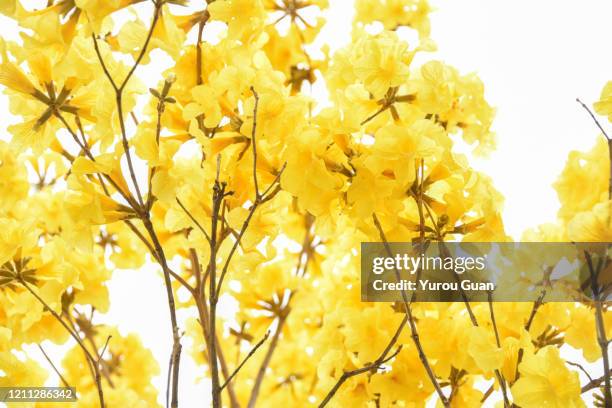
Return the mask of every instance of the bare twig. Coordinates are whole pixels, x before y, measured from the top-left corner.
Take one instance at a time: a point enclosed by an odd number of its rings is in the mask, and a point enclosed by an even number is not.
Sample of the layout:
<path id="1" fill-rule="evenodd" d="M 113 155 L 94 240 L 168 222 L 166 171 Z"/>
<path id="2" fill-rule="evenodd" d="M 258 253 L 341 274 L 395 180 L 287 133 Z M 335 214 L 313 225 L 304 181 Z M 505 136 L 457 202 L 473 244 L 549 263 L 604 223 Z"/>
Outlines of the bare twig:
<path id="1" fill-rule="evenodd" d="M 590 381 L 581 388 L 581 393 L 585 393 L 599 387 L 601 383 L 605 381 L 606 378 L 610 379 L 611 376 L 612 378 L 612 371 L 608 371 L 608 374 Z"/>
<path id="2" fill-rule="evenodd" d="M 218 236 L 217 231 L 221 205 L 226 194 L 225 193 L 226 184 L 219 181 L 220 163 L 221 156 L 217 156 L 217 173 L 213 189 L 210 248 L 209 277 L 209 297 L 210 307 L 208 336 L 209 352 L 209 357 L 212 385 L 212 402 L 213 408 L 221 408 L 219 372 L 218 371 L 217 350 L 216 327 L 216 310 L 218 299 L 216 277 L 217 266 L 216 264 L 217 240 Z"/>
<path id="3" fill-rule="evenodd" d="M 543 304 L 543 301 L 547 291 L 543 289 L 540 294 L 538 298 L 534 303 L 531 311 L 527 321 L 524 327 L 527 332 L 529 332 L 534 319 L 538 311 Z M 520 377 L 519 366 L 522 360 L 524 353 L 523 348 L 520 348 L 518 352 L 517 361 L 515 369 L 515 373 L 514 382 L 516 382 Z"/>
<path id="4" fill-rule="evenodd" d="M 146 38 L 144 43 L 138 56 L 134 64 L 119 87 L 117 93 L 121 93 L 127 85 L 135 71 L 140 64 L 145 55 L 148 50 L 148 46 L 152 38 L 152 36 L 158 21 L 161 14 L 161 8 L 164 2 L 160 1 L 155 4 L 154 12 L 152 22 Z"/>
<path id="5" fill-rule="evenodd" d="M 495 317 L 494 309 L 493 305 L 491 292 L 490 291 L 486 294 L 488 295 L 488 302 L 491 320 L 495 336 L 497 348 L 501 349 L 501 345 L 500 338 Z M 496 376 L 501 388 L 504 401 L 504 406 L 509 408 L 510 404 L 507 392 L 506 383 L 505 379 L 499 370 L 496 369 L 495 372 Z"/>
<path id="6" fill-rule="evenodd" d="M 111 85 L 115 91 L 116 93 L 119 90 L 103 58 L 99 47 L 98 39 L 97 39 L 95 34 L 93 32 L 92 34 L 92 40 L 94 44 L 94 48 L 96 52 L 97 57 L 100 63 L 104 73 Z"/>
<path id="7" fill-rule="evenodd" d="M 107 349 L 110 341 L 112 337 L 113 336 L 109 335 L 106 340 L 104 345 L 101 351 L 98 356 L 98 365 L 99 363 L 103 357 L 103 356 Z"/>
<path id="8" fill-rule="evenodd" d="M 442 403 L 445 407 L 449 407 L 450 404 L 447 398 L 444 394 L 430 364 L 422 346 L 414 318 L 412 313 L 411 304 L 407 298 L 406 292 L 402 289 L 403 306 L 411 332 L 411 337 L 416 348 L 421 362 L 423 365 L 432 384 Z M 373 220 L 382 241 L 389 256 L 392 256 L 391 250 L 385 234 L 376 214 L 373 214 Z M 399 278 L 399 271 L 395 267 L 395 273 Z M 425 228 L 421 224 L 420 229 Z M 421 243 L 421 249 L 422 247 L 423 243 Z"/>
<path id="9" fill-rule="evenodd" d="M 365 373 L 370 372 L 375 372 L 380 369 L 381 365 L 385 364 L 397 356 L 403 347 L 400 345 L 393 354 L 381 360 L 378 359 L 373 363 L 360 368 L 349 371 L 345 371 L 340 378 L 326 396 L 319 406 L 319 408 L 325 407 L 333 397 L 344 383 L 345 382 L 352 377 Z"/>
<path id="10" fill-rule="evenodd" d="M 576 98 L 576 101 L 586 110 L 602 133 L 606 139 L 611 140 L 607 133 L 594 114 L 589 107 L 578 98 Z"/>
<path id="11" fill-rule="evenodd" d="M 115 82 L 110 73 L 99 50 L 98 42 L 94 34 L 92 36 L 97 56 L 105 74 L 115 91 L 116 103 L 118 111 L 118 115 L 121 132 L 123 149 L 126 157 L 131 180 L 137 195 L 139 205 L 142 210 L 145 206 L 139 186 L 137 181 L 129 146 L 124 118 L 123 107 L 123 92 L 141 61 L 148 50 L 148 46 L 160 16 L 161 10 L 162 2 L 156 2 L 155 5 L 153 19 L 145 41 L 137 58 L 134 64 L 120 85 Z"/>
<path id="12" fill-rule="evenodd" d="M 271 332 L 267 331 L 264 337 L 251 349 L 247 355 L 243 360 L 221 386 L 222 391 L 231 381 L 238 373 L 246 363 L 264 343 L 268 338 L 270 333 Z"/>
<path id="13" fill-rule="evenodd" d="M 210 243 L 211 239 L 209 235 L 203 227 L 191 213 L 183 204 L 179 198 L 177 196 L 176 200 L 179 205 L 183 210 L 185 213 L 194 223 L 203 234 L 209 243 Z"/>
<path id="14" fill-rule="evenodd" d="M 253 114 L 253 122 L 251 140 L 253 152 L 253 173 L 255 192 L 256 201 L 259 201 L 261 198 L 259 190 L 257 174 L 257 145 L 256 141 L 257 121 L 257 115 L 259 102 L 259 98 L 258 94 L 253 87 L 250 87 L 255 99 Z"/>
<path id="15" fill-rule="evenodd" d="M 484 403 L 489 397 L 493 392 L 495 387 L 494 386 L 494 382 L 485 392 L 483 395 L 483 396 L 480 401 L 482 403 Z"/>
<path id="16" fill-rule="evenodd" d="M 603 372 L 606 373 L 610 372 L 610 365 L 608 351 L 608 347 L 609 343 L 606 337 L 606 330 L 603 315 L 603 307 L 602 303 L 605 301 L 601 296 L 598 280 L 598 276 L 601 270 L 603 263 L 600 263 L 598 269 L 595 269 L 590 253 L 586 250 L 584 252 L 587 261 L 591 282 L 591 289 L 593 294 L 595 307 L 595 321 L 597 337 L 597 340 L 600 347 L 602 356 Z M 604 375 L 604 393 L 605 407 L 612 407 L 612 400 L 610 376 Z"/>
<path id="17" fill-rule="evenodd" d="M 609 179 L 608 198 L 612 201 L 612 137 L 609 136 L 595 116 L 591 109 L 578 98 L 575 100 L 586 110 L 602 133 L 607 141 L 608 147 L 610 168 Z"/>
<path id="18" fill-rule="evenodd" d="M 78 334 L 74 332 L 62 318 L 35 292 L 25 280 L 21 279 L 19 281 L 43 306 L 68 332 L 70 335 L 77 343 L 84 353 L 88 362 L 94 373 L 94 378 L 98 393 L 98 399 L 101 408 L 105 408 L 104 396 L 102 387 L 99 367 L 98 362 L 93 356 L 82 341 Z"/>
<path id="19" fill-rule="evenodd" d="M 153 243 L 157 255 L 157 259 L 162 268 L 168 303 L 170 313 L 172 334 L 173 338 L 173 345 L 171 355 L 172 392 L 171 407 L 174 408 L 178 407 L 178 388 L 179 376 L 180 356 L 182 348 L 180 343 L 180 339 L 176 313 L 176 308 L 170 276 L 171 276 L 171 271 L 167 263 L 166 257 L 153 226 L 148 213 L 141 219 Z"/>
<path id="20" fill-rule="evenodd" d="M 77 134 L 63 116 L 60 112 L 56 112 L 55 116 L 61 121 L 65 128 L 69 133 L 82 150 L 83 152 L 91 161 L 96 162 L 95 158 L 88 147 L 82 143 L 79 139 Z M 104 177 L 126 201 L 133 208 L 135 208 L 136 204 L 135 200 L 130 196 L 128 192 L 123 191 L 119 186 L 109 175 L 103 174 Z M 106 193 L 110 198 L 110 195 L 102 180 L 100 180 L 102 186 Z"/>
<path id="21" fill-rule="evenodd" d="M 366 124 L 388 109 L 389 109 L 389 106 L 387 106 L 383 105 L 382 107 L 378 109 L 375 113 L 371 115 L 360 123 L 361 127 L 362 126 Z"/>
<path id="22" fill-rule="evenodd" d="M 276 312 L 278 319 L 277 327 L 270 345 L 258 371 L 248 404 L 249 408 L 254 407 L 259 394 L 260 388 L 263 382 L 267 368 L 269 365 L 273 354 L 276 349 L 278 340 L 286 320 L 291 310 L 290 305 L 292 299 L 295 291 L 290 291 L 287 297 L 287 301 L 284 307 L 282 307 Z M 306 226 L 306 232 L 302 248 L 302 252 L 298 256 L 297 274 L 300 276 L 299 272 L 300 267 L 304 273 L 311 259 L 312 251 L 306 250 L 305 257 L 301 256 L 304 252 L 304 248 L 311 248 L 313 237 L 310 230 L 311 224 L 309 224 L 310 220 L 307 216 Z"/>
<path id="23" fill-rule="evenodd" d="M 41 345 L 37 343 L 37 345 L 40 350 L 53 369 L 54 371 L 58 376 L 62 383 L 65 387 L 71 387 L 69 384 L 54 364 Z"/>
<path id="24" fill-rule="evenodd" d="M 286 319 L 290 309 L 288 307 L 279 314 L 277 327 L 262 363 L 256 376 L 255 380 L 247 406 L 247 408 L 254 408 L 258 397 L 260 388 L 264 378 L 265 373 L 275 350 Z"/>
<path id="25" fill-rule="evenodd" d="M 584 373 L 589 380 L 589 381 L 593 381 L 593 379 L 587 370 L 580 364 L 574 362 L 568 361 L 566 361 L 567 364 L 573 366 L 577 368 L 583 373 Z"/>
<path id="26" fill-rule="evenodd" d="M 259 190 L 257 171 L 257 152 L 256 139 L 257 117 L 259 101 L 259 96 L 253 87 L 250 88 L 255 98 L 255 103 L 253 111 L 253 126 L 251 138 L 251 142 L 253 157 L 253 179 L 255 190 L 255 199 L 249 210 L 249 212 L 231 249 L 224 264 L 219 280 L 216 292 L 220 293 L 224 279 L 226 275 L 231 261 L 244 235 L 256 210 L 261 204 L 270 200 L 279 190 L 270 193 L 271 189 L 276 186 L 280 178 L 286 167 L 286 162 L 276 176 L 274 180 L 262 194 Z"/>

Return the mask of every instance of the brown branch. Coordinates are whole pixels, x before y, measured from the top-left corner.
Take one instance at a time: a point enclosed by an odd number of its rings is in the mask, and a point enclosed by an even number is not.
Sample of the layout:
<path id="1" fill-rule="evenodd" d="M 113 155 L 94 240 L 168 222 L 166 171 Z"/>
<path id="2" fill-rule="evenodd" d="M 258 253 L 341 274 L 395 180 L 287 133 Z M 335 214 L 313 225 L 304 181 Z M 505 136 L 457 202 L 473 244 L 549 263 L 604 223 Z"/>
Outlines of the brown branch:
<path id="1" fill-rule="evenodd" d="M 406 292 L 402 289 L 403 306 L 411 332 L 411 337 L 416 348 L 421 362 L 423 365 L 432 384 L 442 403 L 445 407 L 449 407 L 450 403 L 442 391 L 422 346 L 411 308 L 411 304 L 407 298 Z M 374 212 L 373 217 L 374 223 L 379 233 L 381 239 L 389 256 L 391 256 L 391 250 L 383 228 Z M 395 270 L 396 275 L 399 279 L 399 272 L 396 267 Z M 422 224 L 420 228 L 425 228 Z M 421 249 L 423 244 L 421 243 Z"/>
<path id="2" fill-rule="evenodd" d="M 527 321 L 524 327 L 527 332 L 530 330 L 531 326 L 536 315 L 539 309 L 543 304 L 543 300 L 546 294 L 546 290 L 544 288 L 540 294 L 538 298 L 534 303 L 531 311 Z M 520 348 L 518 352 L 517 361 L 515 369 L 515 373 L 514 382 L 516 382 L 520 377 L 519 366 L 522 360 L 524 353 L 523 348 Z"/>
<path id="3" fill-rule="evenodd" d="M 267 331 L 263 338 L 252 348 L 244 359 L 232 373 L 225 381 L 221 386 L 222 391 L 231 381 L 238 373 L 246 363 L 264 343 L 268 338 L 270 333 L 271 332 Z"/>
<path id="4" fill-rule="evenodd" d="M 209 235 L 203 227 L 191 213 L 187 209 L 183 204 L 179 198 L 177 196 L 176 200 L 179 205 L 183 210 L 185 213 L 194 223 L 203 234 L 209 243 L 210 243 L 211 239 Z"/>
<path id="5" fill-rule="evenodd" d="M 87 146 L 84 146 L 78 138 L 78 136 L 66 120 L 61 113 L 57 112 L 55 115 L 63 124 L 66 129 L 85 154 L 91 161 L 96 162 L 95 158 Z M 134 199 L 128 193 L 123 191 L 119 186 L 109 175 L 103 174 L 104 177 L 126 201 L 132 208 L 135 208 L 136 203 Z M 106 194 L 110 197 L 106 188 L 103 182 L 101 180 L 101 184 Z"/>
<path id="6" fill-rule="evenodd" d="M 290 309 L 288 307 L 280 312 L 277 327 L 265 356 L 256 376 L 255 380 L 247 406 L 247 408 L 254 408 L 259 394 L 260 388 L 264 378 L 265 373 L 268 367 L 274 352 L 277 346 L 278 340 L 282 331 L 284 324 L 289 313 Z"/>
<path id="7" fill-rule="evenodd" d="M 494 390 L 494 382 L 485 392 L 480 400 L 481 404 L 485 402 L 493 392 Z"/>
<path id="8" fill-rule="evenodd" d="M 62 383 L 65 387 L 72 388 L 54 364 L 41 345 L 37 343 L 37 346 L 51 366 L 56 374 L 57 374 Z"/>
<path id="9" fill-rule="evenodd" d="M 365 366 L 361 368 L 349 371 L 345 371 L 343 374 L 326 396 L 319 406 L 319 408 L 325 407 L 333 397 L 344 383 L 345 382 L 352 377 L 368 372 L 376 372 L 380 367 L 382 365 L 388 362 L 397 356 L 403 347 L 400 345 L 393 354 L 388 357 L 384 359 L 379 361 L 378 359 L 373 363 Z"/>
<path id="10" fill-rule="evenodd" d="M 124 89 L 142 60 L 148 49 L 149 44 L 158 21 L 161 14 L 161 8 L 164 2 L 160 1 L 155 3 L 154 13 L 151 25 L 144 43 L 140 52 L 134 64 L 130 70 L 122 83 L 118 88 L 117 93 L 121 93 Z"/>
<path id="11" fill-rule="evenodd" d="M 589 373 L 581 364 L 569 361 L 566 361 L 566 364 L 573 366 L 577 368 L 586 375 L 586 377 L 590 380 L 588 381 L 593 381 L 593 379 L 590 375 Z"/>
<path id="12" fill-rule="evenodd" d="M 609 181 L 608 198 L 612 201 L 612 138 L 609 136 L 595 116 L 591 109 L 578 98 L 575 100 L 586 110 L 602 133 L 606 139 L 608 143 L 609 159 L 610 166 Z"/>
<path id="13" fill-rule="evenodd" d="M 366 124 L 388 109 L 389 109 L 389 106 L 385 105 L 382 106 L 382 107 L 373 114 L 361 122 L 360 125 L 362 126 Z"/>
<path id="14" fill-rule="evenodd" d="M 253 87 L 250 87 L 255 99 L 253 114 L 253 123 L 252 128 L 251 141 L 253 152 L 253 173 L 255 192 L 255 199 L 257 203 L 261 198 L 259 190 L 257 174 L 257 147 L 256 141 L 257 119 L 258 108 L 259 102 L 259 98 L 258 94 Z"/>
<path id="15" fill-rule="evenodd" d="M 155 28 L 160 16 L 163 2 L 155 2 L 154 14 L 149 31 L 139 54 L 127 75 L 119 86 L 113 79 L 100 52 L 96 37 L 92 36 L 97 55 L 104 72 L 115 92 L 123 149 L 127 160 L 130 177 L 138 198 L 138 203 L 131 202 L 132 207 L 139 215 L 152 241 L 156 260 L 158 261 L 162 268 L 167 295 L 172 327 L 173 344 L 169 366 L 169 374 L 172 378 L 171 404 L 172 408 L 178 407 L 178 389 L 181 348 L 173 290 L 170 277 L 174 275 L 168 266 L 164 252 L 150 219 L 149 206 L 150 202 L 144 203 L 136 177 L 127 136 L 122 103 L 122 95 L 124 90 L 146 53 Z"/>
<path id="16" fill-rule="evenodd" d="M 606 377 L 607 378 L 609 379 L 612 375 L 612 371 L 609 371 L 608 374 L 590 381 L 581 388 L 581 393 L 585 393 L 589 391 L 599 387 L 601 383 L 605 381 Z"/>
<path id="17" fill-rule="evenodd" d="M 180 356 L 182 348 L 180 341 L 176 312 L 176 307 L 170 278 L 171 274 L 163 249 L 152 224 L 148 212 L 142 219 L 144 225 L 153 243 L 157 255 L 157 259 L 162 268 L 168 303 L 171 321 L 171 325 L 173 340 L 173 345 L 171 354 L 172 380 L 172 391 L 171 408 L 178 408 L 178 388 L 179 376 Z"/>
<path id="18" fill-rule="evenodd" d="M 607 133 L 594 114 L 589 107 L 578 98 L 576 98 L 576 102 L 578 102 L 588 113 L 602 133 L 607 140 L 611 140 Z"/>
<path id="19" fill-rule="evenodd" d="M 116 97 L 116 101 L 118 112 L 118 117 L 121 131 L 122 141 L 122 145 L 127 161 L 128 165 L 128 169 L 132 183 L 136 192 L 138 202 L 140 206 L 135 208 L 136 209 L 140 208 L 140 209 L 144 210 L 144 204 L 141 191 L 137 181 L 133 163 L 130 151 L 129 143 L 127 137 L 127 133 L 124 120 L 124 116 L 122 102 L 122 97 L 121 93 L 117 93 Z"/>
<path id="20" fill-rule="evenodd" d="M 209 328 L 208 318 L 209 314 L 205 301 L 202 297 L 196 297 L 196 304 L 199 316 L 199 322 L 203 332 L 204 337 L 206 340 L 206 346 L 209 351 L 210 349 L 210 345 L 208 341 L 209 336 L 208 332 Z M 230 374 L 224 356 L 222 348 L 218 348 L 217 353 L 219 362 L 224 379 L 226 382 Z M 237 397 L 234 391 L 233 385 L 230 381 L 226 386 L 230 401 L 230 406 L 233 408 L 239 408 L 239 405 Z M 204 352 L 205 358 L 210 362 L 210 351 Z M 216 342 L 219 343 L 218 337 L 216 337 Z M 214 336 L 217 336 L 216 332 Z M 201 295 L 203 295 L 202 291 Z"/>
<path id="21" fill-rule="evenodd" d="M 587 262 L 591 281 L 591 289 L 593 293 L 595 308 L 595 321 L 597 337 L 597 340 L 601 350 L 603 369 L 603 373 L 607 373 L 610 372 L 610 365 L 608 351 L 608 347 L 609 343 L 606 337 L 606 332 L 603 314 L 603 308 L 602 303 L 606 301 L 601 296 L 601 295 L 598 283 L 598 278 L 603 263 L 599 264 L 598 270 L 595 270 L 590 253 L 586 249 L 584 252 Z M 610 376 L 604 375 L 604 393 L 605 407 L 612 407 L 612 397 Z"/>
<path id="22" fill-rule="evenodd" d="M 256 376 L 255 383 L 251 391 L 251 395 L 249 399 L 248 406 L 250 408 L 254 407 L 259 394 L 259 391 L 264 379 L 266 369 L 269 365 L 273 354 L 277 346 L 278 339 L 282 331 L 283 326 L 291 310 L 289 306 L 295 291 L 290 291 L 287 300 L 286 305 L 278 311 L 278 324 L 273 338 Z M 302 247 L 302 251 L 298 257 L 297 273 L 301 267 L 304 273 L 311 259 L 310 255 L 312 251 L 306 250 L 305 260 L 302 256 L 306 247 L 311 249 L 313 237 L 310 232 L 312 221 L 307 215 L 306 222 L 306 232 L 304 241 Z M 280 177 L 282 170 L 277 177 Z"/>
<path id="23" fill-rule="evenodd" d="M 220 210 L 225 194 L 226 184 L 219 181 L 221 156 L 217 156 L 217 172 L 213 188 L 212 207 L 211 229 L 210 250 L 209 275 L 209 301 L 210 305 L 208 337 L 209 351 L 209 359 L 211 375 L 212 389 L 212 404 L 213 408 L 221 408 L 220 387 L 220 383 L 218 370 L 216 328 L 216 309 L 218 301 L 218 297 L 216 289 L 216 278 L 217 267 L 216 263 L 217 243 L 217 232 Z"/>
<path id="24" fill-rule="evenodd" d="M 106 340 L 104 345 L 101 351 L 98 356 L 98 363 L 99 363 L 103 356 L 105 352 L 108 347 L 110 341 L 112 337 L 112 335 L 109 335 Z"/>
<path id="25" fill-rule="evenodd" d="M 229 268 L 229 265 L 246 231 L 257 208 L 263 203 L 268 201 L 281 190 L 275 190 L 270 193 L 269 192 L 273 186 L 277 184 L 281 175 L 285 168 L 285 164 L 272 183 L 264 192 L 251 206 L 244 222 L 235 240 L 222 269 L 216 291 L 216 293 L 220 293 L 222 286 L 224 280 Z"/>
<path id="26" fill-rule="evenodd" d="M 94 48 L 98 59 L 105 75 L 109 81 L 115 92 L 118 92 L 119 90 L 103 58 L 101 54 L 99 46 L 98 41 L 94 33 L 93 32 L 91 36 L 94 44 Z"/>
<path id="27" fill-rule="evenodd" d="M 98 362 L 92 355 L 80 338 L 56 312 L 33 290 L 25 280 L 19 278 L 19 281 L 43 306 L 47 311 L 51 313 L 54 318 L 64 327 L 77 343 L 84 353 L 88 362 L 94 373 L 94 380 L 97 388 L 100 407 L 105 408 L 104 396 L 102 387 L 99 367 Z"/>
<path id="28" fill-rule="evenodd" d="M 420 164 L 417 170 L 417 179 L 421 181 L 419 181 L 419 196 L 417 200 L 416 196 L 417 205 L 419 216 L 419 227 L 420 240 L 421 246 L 425 241 L 425 219 L 423 211 L 424 175 L 424 161 L 425 160 L 421 159 Z"/>
<path id="29" fill-rule="evenodd" d="M 129 174 L 137 196 L 139 207 L 133 208 L 136 210 L 139 208 L 143 210 L 145 206 L 140 189 L 137 181 L 129 146 L 124 118 L 123 107 L 122 103 L 123 91 L 148 50 L 148 46 L 155 28 L 159 19 L 163 2 L 156 2 L 152 22 L 146 38 L 141 50 L 134 64 L 126 76 L 121 85 L 117 86 L 103 60 L 95 35 L 92 36 L 97 55 L 105 74 L 115 91 L 116 103 L 118 111 L 118 116 L 121 132 L 123 149 L 127 159 Z"/>
<path id="30" fill-rule="evenodd" d="M 255 198 L 247 216 L 225 262 L 224 266 L 221 273 L 218 286 L 215 292 L 220 293 L 223 282 L 229 267 L 230 262 L 242 239 L 256 210 L 261 204 L 270 200 L 279 190 L 274 191 L 270 193 L 271 189 L 279 182 L 280 178 L 286 167 L 286 162 L 276 176 L 274 180 L 263 193 L 260 194 L 257 173 L 257 152 L 256 139 L 257 117 L 259 102 L 259 95 L 252 86 L 251 89 L 255 99 L 253 114 L 253 124 L 251 138 L 251 142 L 253 157 L 253 179 L 255 190 Z"/>
<path id="31" fill-rule="evenodd" d="M 488 301 L 490 316 L 495 336 L 497 348 L 501 349 L 501 345 L 500 338 L 496 321 L 492 299 L 492 295 L 490 291 L 487 293 L 488 297 Z M 496 376 L 501 388 L 504 401 L 504 406 L 507 407 L 511 406 L 508 396 L 507 391 L 505 378 L 497 368 L 495 371 Z"/>

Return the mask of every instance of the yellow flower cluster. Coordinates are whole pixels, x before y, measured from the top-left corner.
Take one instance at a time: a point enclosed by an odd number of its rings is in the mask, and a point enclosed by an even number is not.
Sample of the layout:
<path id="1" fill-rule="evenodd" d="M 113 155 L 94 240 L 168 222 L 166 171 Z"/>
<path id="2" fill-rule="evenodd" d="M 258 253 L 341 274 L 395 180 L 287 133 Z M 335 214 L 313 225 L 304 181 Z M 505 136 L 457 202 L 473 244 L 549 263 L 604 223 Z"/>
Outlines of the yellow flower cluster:
<path id="1" fill-rule="evenodd" d="M 473 407 L 502 390 L 506 405 L 583 407 L 579 378 L 555 347 L 565 343 L 582 350 L 587 361 L 600 360 L 593 310 L 581 304 L 409 304 L 365 303 L 360 301 L 359 248 L 366 241 L 508 241 L 500 214 L 503 200 L 490 179 L 470 166 L 467 156 L 454 152 L 453 138 L 461 138 L 479 154 L 496 147 L 491 127 L 495 111 L 484 98 L 484 85 L 475 74 L 463 74 L 443 61 L 414 62 L 427 59 L 430 9 L 427 0 L 357 0 L 352 43 L 329 57 L 326 47 L 312 52 L 329 2 L 325 0 L 221 0 L 202 2 L 183 0 L 56 0 L 39 10 L 27 9 L 25 1 L 1 2 L 0 10 L 23 26 L 22 43 L 0 42 L 0 82 L 19 121 L 10 127 L 11 143 L 0 142 L 0 360 L 0 384 L 42 385 L 53 373 L 15 355 L 31 342 L 72 343 L 57 372 L 80 393 L 76 407 L 152 407 L 166 395 L 152 387 L 151 378 L 167 371 L 171 407 L 180 401 L 181 359 L 190 354 L 211 384 L 212 406 L 306 407 L 321 403 L 338 406 L 421 407 L 432 398 L 444 406 Z M 562 203 L 559 225 L 543 227 L 526 235 L 544 240 L 610 241 L 610 206 L 604 144 L 587 153 L 573 153 L 556 186 Z M 153 269 L 164 275 L 172 332 L 160 323 L 160 332 L 172 337 L 171 364 L 166 371 L 136 337 L 99 322 L 110 306 L 106 283 L 116 268 L 138 269 L 144 280 Z M 330 101 L 323 106 L 302 91 L 317 80 L 324 81 Z M 595 109 L 610 117 L 610 89 L 608 85 Z M 139 76 L 144 65 L 165 70 L 152 81 Z M 401 30 L 417 30 L 421 44 L 407 44 Z M 364 27 L 376 21 L 384 28 L 374 35 Z M 604 314 L 608 337 L 612 336 L 612 319 Z M 490 392 L 481 392 L 483 382 L 492 383 Z M 221 34 L 209 39 L 212 26 Z"/>

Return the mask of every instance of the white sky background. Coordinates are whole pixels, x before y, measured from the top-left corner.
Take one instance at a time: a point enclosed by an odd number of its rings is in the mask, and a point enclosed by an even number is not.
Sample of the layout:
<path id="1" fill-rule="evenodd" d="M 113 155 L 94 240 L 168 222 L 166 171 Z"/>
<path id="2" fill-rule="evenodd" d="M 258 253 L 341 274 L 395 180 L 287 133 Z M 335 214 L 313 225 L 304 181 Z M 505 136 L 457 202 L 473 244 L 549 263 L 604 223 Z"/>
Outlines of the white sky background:
<path id="1" fill-rule="evenodd" d="M 463 73 L 476 71 L 484 82 L 488 101 L 498 109 L 494 127 L 499 139 L 498 148 L 488 159 L 471 162 L 479 169 L 491 176 L 497 189 L 505 196 L 504 219 L 507 231 L 517 239 L 525 229 L 554 219 L 558 208 L 557 197 L 551 185 L 561 171 L 570 150 L 591 148 L 599 134 L 590 118 L 574 100 L 578 95 L 589 105 L 596 101 L 606 81 L 612 80 L 612 55 L 610 51 L 612 4 L 609 0 L 576 0 L 572 1 L 536 0 L 493 1 L 489 0 L 430 0 L 437 10 L 432 14 L 432 37 L 438 46 L 438 52 L 423 56 L 418 60 L 439 59 L 457 67 Z M 110 285 L 112 310 L 104 320 L 119 325 L 122 332 L 138 332 L 159 361 L 162 374 L 154 383 L 164 390 L 166 364 L 171 346 L 166 297 L 161 278 L 152 271 L 117 271 Z M 332 44 L 334 50 L 350 41 L 352 0 L 332 1 L 328 17 L 328 26 L 323 30 L 322 39 Z M 202 407 L 207 399 L 207 385 L 194 383 L 201 374 L 184 351 L 181 368 L 181 408 Z M 0 97 L 0 138 L 5 138 L 7 125 L 16 121 L 8 113 L 6 96 Z M 14 38 L 16 27 L 2 18 L 3 37 Z M 148 86 L 155 86 L 158 78 L 152 78 Z"/>

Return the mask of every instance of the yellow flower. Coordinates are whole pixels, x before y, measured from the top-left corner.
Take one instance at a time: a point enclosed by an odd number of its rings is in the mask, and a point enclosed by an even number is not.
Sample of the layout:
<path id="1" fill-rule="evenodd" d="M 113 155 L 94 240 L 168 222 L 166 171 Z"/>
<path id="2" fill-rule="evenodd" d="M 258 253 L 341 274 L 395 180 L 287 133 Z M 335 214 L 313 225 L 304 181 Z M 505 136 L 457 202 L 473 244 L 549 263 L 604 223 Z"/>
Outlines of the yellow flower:
<path id="1" fill-rule="evenodd" d="M 8 61 L 4 61 L 0 66 L 0 83 L 8 88 L 21 93 L 32 96 L 35 96 L 41 93 L 33 84 L 23 71 L 14 64 Z"/>
<path id="2" fill-rule="evenodd" d="M 266 19 L 266 14 L 261 0 L 220 0 L 209 4 L 208 9 L 213 20 L 218 20 L 226 22 L 229 27 L 228 34 L 230 38 L 234 39 L 247 40 L 252 34 L 262 30 Z"/>
<path id="3" fill-rule="evenodd" d="M 553 346 L 546 346 L 534 354 L 526 353 L 519 367 L 521 376 L 512 387 L 512 395 L 516 404 L 524 408 L 538 407 L 563 408 L 571 408 L 584 407 L 585 405 L 581 398 L 581 388 L 578 373 L 569 370 L 560 356 L 557 348 Z"/>
<path id="4" fill-rule="evenodd" d="M 561 206 L 558 215 L 562 221 L 568 222 L 578 213 L 591 210 L 595 204 L 602 202 L 608 198 L 609 172 L 608 146 L 603 138 L 598 138 L 596 145 L 588 152 L 571 151 L 569 155 L 564 170 L 554 184 Z"/>
<path id="5" fill-rule="evenodd" d="M 116 11 L 126 7 L 132 4 L 138 3 L 144 0 L 74 0 L 76 6 L 86 14 L 91 24 L 94 31 L 98 32 L 103 21 L 106 17 Z"/>
<path id="6" fill-rule="evenodd" d="M 599 114 L 607 116 L 609 121 L 612 122 L 612 81 L 608 81 L 604 87 L 602 91 L 600 96 L 600 100 L 594 104 L 595 111 Z"/>
<path id="7" fill-rule="evenodd" d="M 3 1 L 0 5 L 0 13 L 10 16 L 15 12 L 16 8 L 16 1 L 18 0 L 5 0 L 7 1 Z"/>
<path id="8" fill-rule="evenodd" d="M 29 358 L 24 361 L 22 361 L 9 351 L 2 351 L 0 354 L 0 386 L 5 387 L 15 387 L 17 384 L 24 387 L 29 386 L 33 386 L 38 387 L 43 386 L 48 374 L 37 362 Z"/>
<path id="9" fill-rule="evenodd" d="M 356 44 L 358 51 L 353 62 L 355 73 L 359 79 L 363 82 L 367 90 L 373 94 L 376 99 L 382 98 L 389 88 L 398 86 L 407 81 L 409 74 L 409 65 L 413 56 L 408 50 L 408 44 L 400 40 L 394 32 L 384 32 L 375 37 L 366 37 Z"/>
<path id="10" fill-rule="evenodd" d="M 575 215 L 570 221 L 567 227 L 568 231 L 568 236 L 572 241 L 579 242 L 612 242 L 612 200 L 596 204 L 590 211 L 581 212 Z"/>
<path id="11" fill-rule="evenodd" d="M 581 350 L 585 359 L 590 362 L 594 362 L 601 358 L 601 349 L 597 341 L 597 336 L 595 328 L 595 317 L 594 310 L 578 304 L 570 308 L 571 316 L 571 322 L 565 336 L 565 341 L 573 347 Z M 612 337 L 612 313 L 605 313 L 604 315 L 607 339 Z"/>
<path id="12" fill-rule="evenodd" d="M 431 10 L 427 0 L 356 0 L 355 5 L 356 10 L 355 17 L 355 23 L 369 24 L 376 21 L 380 21 L 387 30 L 394 30 L 399 26 L 406 26 L 416 30 L 421 38 L 428 37 L 430 29 L 429 13 Z"/>

